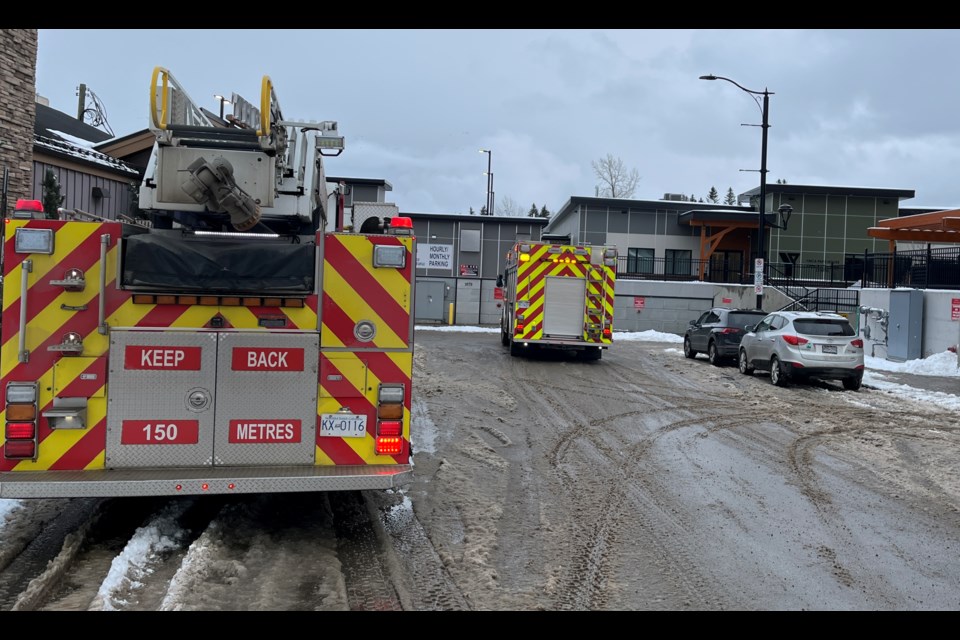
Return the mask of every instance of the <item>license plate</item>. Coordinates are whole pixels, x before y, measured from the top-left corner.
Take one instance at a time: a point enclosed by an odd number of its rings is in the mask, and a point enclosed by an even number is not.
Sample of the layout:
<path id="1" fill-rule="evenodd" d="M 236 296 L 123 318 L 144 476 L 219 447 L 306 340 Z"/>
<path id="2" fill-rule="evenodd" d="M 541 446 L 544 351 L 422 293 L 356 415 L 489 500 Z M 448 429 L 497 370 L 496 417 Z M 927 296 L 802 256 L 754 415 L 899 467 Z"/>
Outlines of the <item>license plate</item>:
<path id="1" fill-rule="evenodd" d="M 334 413 L 334 414 L 321 414 L 320 436 L 325 437 L 365 437 L 366 431 L 367 416 L 363 415 Z"/>
<path id="2" fill-rule="evenodd" d="M 837 352 L 837 346 L 833 345 L 822 345 L 822 353 L 836 354 Z"/>

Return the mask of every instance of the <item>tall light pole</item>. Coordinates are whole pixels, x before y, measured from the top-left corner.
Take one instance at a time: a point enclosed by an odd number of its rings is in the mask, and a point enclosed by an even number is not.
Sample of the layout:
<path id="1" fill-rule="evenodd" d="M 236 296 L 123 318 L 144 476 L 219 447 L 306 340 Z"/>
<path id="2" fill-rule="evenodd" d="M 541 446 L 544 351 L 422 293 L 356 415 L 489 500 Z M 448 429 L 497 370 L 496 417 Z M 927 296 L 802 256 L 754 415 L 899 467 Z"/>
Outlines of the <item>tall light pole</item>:
<path id="1" fill-rule="evenodd" d="M 758 235 L 759 236 L 758 257 L 761 263 L 760 268 L 760 287 L 757 292 L 756 303 L 757 309 L 763 309 L 763 300 L 762 287 L 766 270 L 765 251 L 765 222 L 766 194 L 766 178 L 767 140 L 769 96 L 774 94 L 765 88 L 762 92 L 750 90 L 729 78 L 712 75 L 705 75 L 698 78 L 702 80 L 724 80 L 734 85 L 745 92 L 754 96 L 763 96 L 762 109 L 762 136 L 760 182 L 760 193 Z M 754 97 L 754 102 L 758 99 Z"/>
<path id="2" fill-rule="evenodd" d="M 493 185 L 492 162 L 492 150 L 484 149 L 480 149 L 479 153 L 486 153 L 488 156 L 488 169 L 485 174 L 487 177 L 487 183 L 486 206 L 487 215 L 493 215 Z"/>

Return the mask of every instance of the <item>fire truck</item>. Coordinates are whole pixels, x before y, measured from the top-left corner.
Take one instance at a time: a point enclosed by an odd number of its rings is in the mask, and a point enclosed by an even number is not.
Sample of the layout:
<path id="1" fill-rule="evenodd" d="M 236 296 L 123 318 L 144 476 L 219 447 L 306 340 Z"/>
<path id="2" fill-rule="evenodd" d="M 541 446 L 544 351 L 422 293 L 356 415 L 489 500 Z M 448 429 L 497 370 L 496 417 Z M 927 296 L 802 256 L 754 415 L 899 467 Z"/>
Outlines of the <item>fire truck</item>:
<path id="1" fill-rule="evenodd" d="M 2 347 L 3 429 L 0 442 L 0 498 L 259 493 L 392 488 L 407 482 L 413 469 L 410 439 L 415 241 L 409 217 L 365 221 L 363 234 L 344 224 L 342 191 L 326 184 L 323 157 L 339 155 L 345 147 L 336 122 L 285 120 L 269 76 L 262 79 L 260 100 L 254 105 L 233 93 L 233 114 L 224 119 L 197 107 L 169 72 L 158 66 L 151 77 L 149 128 L 157 137 L 139 193 L 139 206 L 152 220 L 44 219 L 39 206 L 24 206 L 4 220 Z"/>
<path id="2" fill-rule="evenodd" d="M 539 242 L 518 241 L 507 254 L 505 272 L 498 283 L 504 293 L 501 317 L 501 344 L 509 347 L 511 356 L 524 355 L 534 349 L 557 349 L 573 351 L 583 360 L 599 360 L 612 343 L 617 250 L 613 246 L 570 245 L 568 236 L 554 237 L 545 234 Z"/>

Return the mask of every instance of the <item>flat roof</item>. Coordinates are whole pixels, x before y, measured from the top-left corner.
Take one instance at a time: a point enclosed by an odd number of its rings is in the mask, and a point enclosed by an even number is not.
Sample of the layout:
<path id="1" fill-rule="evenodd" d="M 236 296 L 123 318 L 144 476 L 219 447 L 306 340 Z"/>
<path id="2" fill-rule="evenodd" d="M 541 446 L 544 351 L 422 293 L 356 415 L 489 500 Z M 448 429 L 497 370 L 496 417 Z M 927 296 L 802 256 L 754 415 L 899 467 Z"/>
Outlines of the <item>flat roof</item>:
<path id="1" fill-rule="evenodd" d="M 753 211 L 751 207 L 677 200 L 645 199 L 628 199 L 582 196 L 571 196 L 558 212 L 553 215 L 550 220 L 551 225 L 567 216 L 577 207 L 581 205 L 610 208 L 623 210 L 634 209 L 671 210 L 679 212 L 689 211 L 694 209 L 704 211 L 714 210 L 737 211 L 748 212 Z"/>
<path id="2" fill-rule="evenodd" d="M 426 212 L 402 212 L 398 215 L 420 220 L 448 220 L 461 221 L 484 222 L 503 224 L 507 223 L 522 224 L 529 224 L 545 226 L 550 222 L 550 219 L 537 217 L 523 216 L 491 216 L 475 214 L 474 215 L 464 214 L 432 213 Z"/>
<path id="3" fill-rule="evenodd" d="M 387 181 L 383 179 L 361 178 L 356 178 L 332 176 L 326 176 L 325 178 L 326 182 L 343 182 L 347 184 L 382 186 L 384 187 L 385 191 L 392 191 L 392 185 Z"/>
<path id="4" fill-rule="evenodd" d="M 783 184 L 766 184 L 766 194 L 779 193 L 822 195 L 839 195 L 871 197 L 906 199 L 915 197 L 915 189 L 882 188 L 859 186 Z M 759 195 L 760 190 L 759 186 L 739 194 L 739 198 L 748 198 L 755 195 Z"/>

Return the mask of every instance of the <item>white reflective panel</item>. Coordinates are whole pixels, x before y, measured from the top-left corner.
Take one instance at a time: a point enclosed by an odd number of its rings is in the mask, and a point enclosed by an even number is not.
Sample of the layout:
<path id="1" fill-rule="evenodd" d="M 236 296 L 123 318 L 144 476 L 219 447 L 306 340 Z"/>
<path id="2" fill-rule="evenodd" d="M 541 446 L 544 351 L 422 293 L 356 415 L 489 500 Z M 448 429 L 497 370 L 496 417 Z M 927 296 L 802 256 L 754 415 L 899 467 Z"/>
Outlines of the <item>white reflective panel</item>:
<path id="1" fill-rule="evenodd" d="M 37 385 L 34 383 L 20 383 L 12 382 L 7 384 L 6 393 L 6 401 L 9 403 L 35 403 L 37 399 Z"/>
<path id="2" fill-rule="evenodd" d="M 52 254 L 54 250 L 54 235 L 52 229 L 39 229 L 22 227 L 15 230 L 15 253 L 33 253 Z"/>
<path id="3" fill-rule="evenodd" d="M 402 403 L 404 398 L 404 387 L 401 385 L 395 385 L 391 386 L 385 385 L 381 385 L 379 392 L 379 401 L 382 403 Z"/>
<path id="4" fill-rule="evenodd" d="M 406 249 L 404 246 L 384 245 L 377 245 L 374 247 L 373 262 L 375 267 L 386 267 L 403 268 L 405 265 Z"/>

